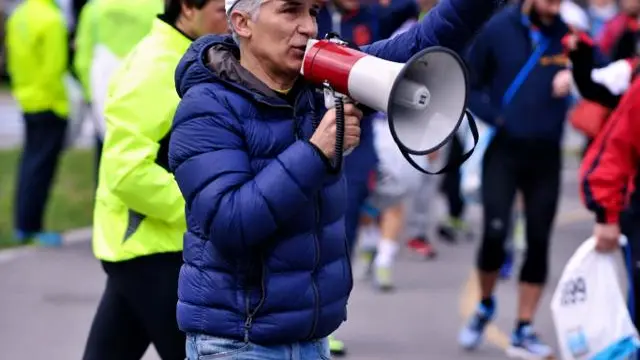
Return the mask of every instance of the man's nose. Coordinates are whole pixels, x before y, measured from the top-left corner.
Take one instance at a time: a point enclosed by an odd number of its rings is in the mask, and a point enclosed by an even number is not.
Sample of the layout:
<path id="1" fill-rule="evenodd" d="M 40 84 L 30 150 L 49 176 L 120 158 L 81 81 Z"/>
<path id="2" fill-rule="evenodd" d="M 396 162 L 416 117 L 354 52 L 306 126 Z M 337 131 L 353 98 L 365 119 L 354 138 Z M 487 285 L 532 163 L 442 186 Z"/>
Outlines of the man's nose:
<path id="1" fill-rule="evenodd" d="M 298 32 L 310 38 L 315 38 L 317 31 L 317 26 L 315 17 L 310 14 L 305 14 L 300 20 L 298 28 Z"/>

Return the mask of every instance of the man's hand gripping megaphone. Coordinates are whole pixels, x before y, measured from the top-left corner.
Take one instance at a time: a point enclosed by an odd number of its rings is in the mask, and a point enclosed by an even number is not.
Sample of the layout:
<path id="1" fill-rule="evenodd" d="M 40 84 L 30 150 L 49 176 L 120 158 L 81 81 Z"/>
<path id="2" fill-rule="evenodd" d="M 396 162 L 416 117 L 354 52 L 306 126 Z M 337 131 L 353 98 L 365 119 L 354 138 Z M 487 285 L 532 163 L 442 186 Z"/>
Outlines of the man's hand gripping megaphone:
<path id="1" fill-rule="evenodd" d="M 361 105 L 357 103 L 346 95 L 335 91 L 328 82 L 325 82 L 323 86 L 324 100 L 325 107 L 328 109 L 333 109 L 336 113 L 336 132 L 338 136 L 336 140 L 336 148 L 337 150 L 339 145 L 342 150 L 342 156 L 336 153 L 336 162 L 333 166 L 335 167 L 334 170 L 340 170 L 342 163 L 342 157 L 347 156 L 354 150 L 357 145 L 345 148 L 342 134 L 344 134 L 344 127 L 345 105 L 350 104 L 360 107 Z M 359 50 L 358 46 L 343 39 L 336 32 L 330 32 L 325 37 L 325 39 L 340 45 L 349 47 L 356 50 Z"/>

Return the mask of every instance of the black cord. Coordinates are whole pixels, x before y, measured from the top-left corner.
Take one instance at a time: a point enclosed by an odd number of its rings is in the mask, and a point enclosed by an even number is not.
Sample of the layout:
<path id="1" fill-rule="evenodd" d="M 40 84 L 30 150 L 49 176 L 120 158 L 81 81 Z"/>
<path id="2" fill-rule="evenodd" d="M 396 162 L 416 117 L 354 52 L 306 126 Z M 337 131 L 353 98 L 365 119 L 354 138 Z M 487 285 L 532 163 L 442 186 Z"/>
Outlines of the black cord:
<path id="1" fill-rule="evenodd" d="M 345 126 L 344 103 L 342 97 L 334 95 L 335 108 L 336 118 L 336 132 L 335 153 L 333 161 L 331 161 L 331 171 L 334 173 L 338 173 L 341 171 L 343 160 L 344 141 L 345 131 Z"/>

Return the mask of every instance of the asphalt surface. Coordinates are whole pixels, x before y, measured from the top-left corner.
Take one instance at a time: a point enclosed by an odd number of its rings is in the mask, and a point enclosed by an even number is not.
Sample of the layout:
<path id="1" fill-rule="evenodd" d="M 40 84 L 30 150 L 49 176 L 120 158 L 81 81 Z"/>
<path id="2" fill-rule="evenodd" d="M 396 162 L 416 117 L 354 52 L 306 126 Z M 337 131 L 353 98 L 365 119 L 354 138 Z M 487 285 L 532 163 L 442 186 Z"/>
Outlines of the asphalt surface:
<path id="1" fill-rule="evenodd" d="M 475 284 L 470 277 L 477 244 L 477 240 L 453 246 L 438 242 L 439 257 L 434 261 L 426 261 L 412 257 L 406 250 L 399 254 L 395 275 L 398 289 L 393 293 L 385 294 L 376 293 L 367 283 L 357 283 L 350 300 L 348 320 L 338 331 L 339 338 L 345 341 L 349 349 L 348 359 L 356 360 L 453 359 L 495 360 L 505 357 L 501 349 L 515 321 L 516 296 L 516 282 L 512 280 L 502 283 L 498 289 L 499 315 L 483 346 L 474 353 L 465 353 L 456 346 L 456 336 L 464 314 L 470 312 L 475 304 Z M 105 278 L 99 264 L 91 254 L 89 242 L 81 241 L 58 249 L 38 249 L 14 252 L 0 252 L 0 359 L 23 359 L 71 360 L 80 359 L 90 324 L 104 285 Z M 582 210 L 577 194 L 574 165 L 569 163 L 566 170 L 561 206 L 554 235 L 550 287 L 541 305 L 535 327 L 544 338 L 555 344 L 555 337 L 549 307 L 550 295 L 564 264 L 574 250 L 590 233 L 591 223 L 589 214 Z M 480 209 L 470 208 L 468 215 L 471 222 L 478 222 Z M 152 348 L 144 359 L 158 359 Z"/>

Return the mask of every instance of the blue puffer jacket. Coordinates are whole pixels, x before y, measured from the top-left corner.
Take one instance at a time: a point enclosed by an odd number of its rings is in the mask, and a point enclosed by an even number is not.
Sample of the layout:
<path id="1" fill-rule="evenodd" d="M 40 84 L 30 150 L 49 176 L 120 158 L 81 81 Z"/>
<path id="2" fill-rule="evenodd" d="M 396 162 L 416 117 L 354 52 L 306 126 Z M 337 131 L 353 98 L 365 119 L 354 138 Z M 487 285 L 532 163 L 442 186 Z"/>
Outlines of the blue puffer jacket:
<path id="1" fill-rule="evenodd" d="M 288 343 L 325 337 L 337 329 L 346 318 L 346 306 L 352 283 L 344 224 L 346 186 L 343 177 L 329 175 L 322 159 L 307 141 L 313 133 L 313 123 L 323 115 L 322 103 L 313 87 L 301 80 L 296 85 L 297 101 L 292 106 L 239 65 L 239 50 L 230 37 L 208 36 L 194 42 L 181 61 L 176 72 L 176 87 L 182 100 L 175 115 L 169 150 L 170 166 L 185 198 L 188 230 L 184 238 L 184 264 L 180 273 L 177 315 L 180 329 L 188 333 L 197 333 L 264 344 Z M 369 54 L 397 62 L 405 62 L 418 51 L 429 46 L 442 45 L 459 50 L 495 9 L 495 0 L 444 0 L 417 26 L 391 40 L 377 42 L 362 49 Z"/>

